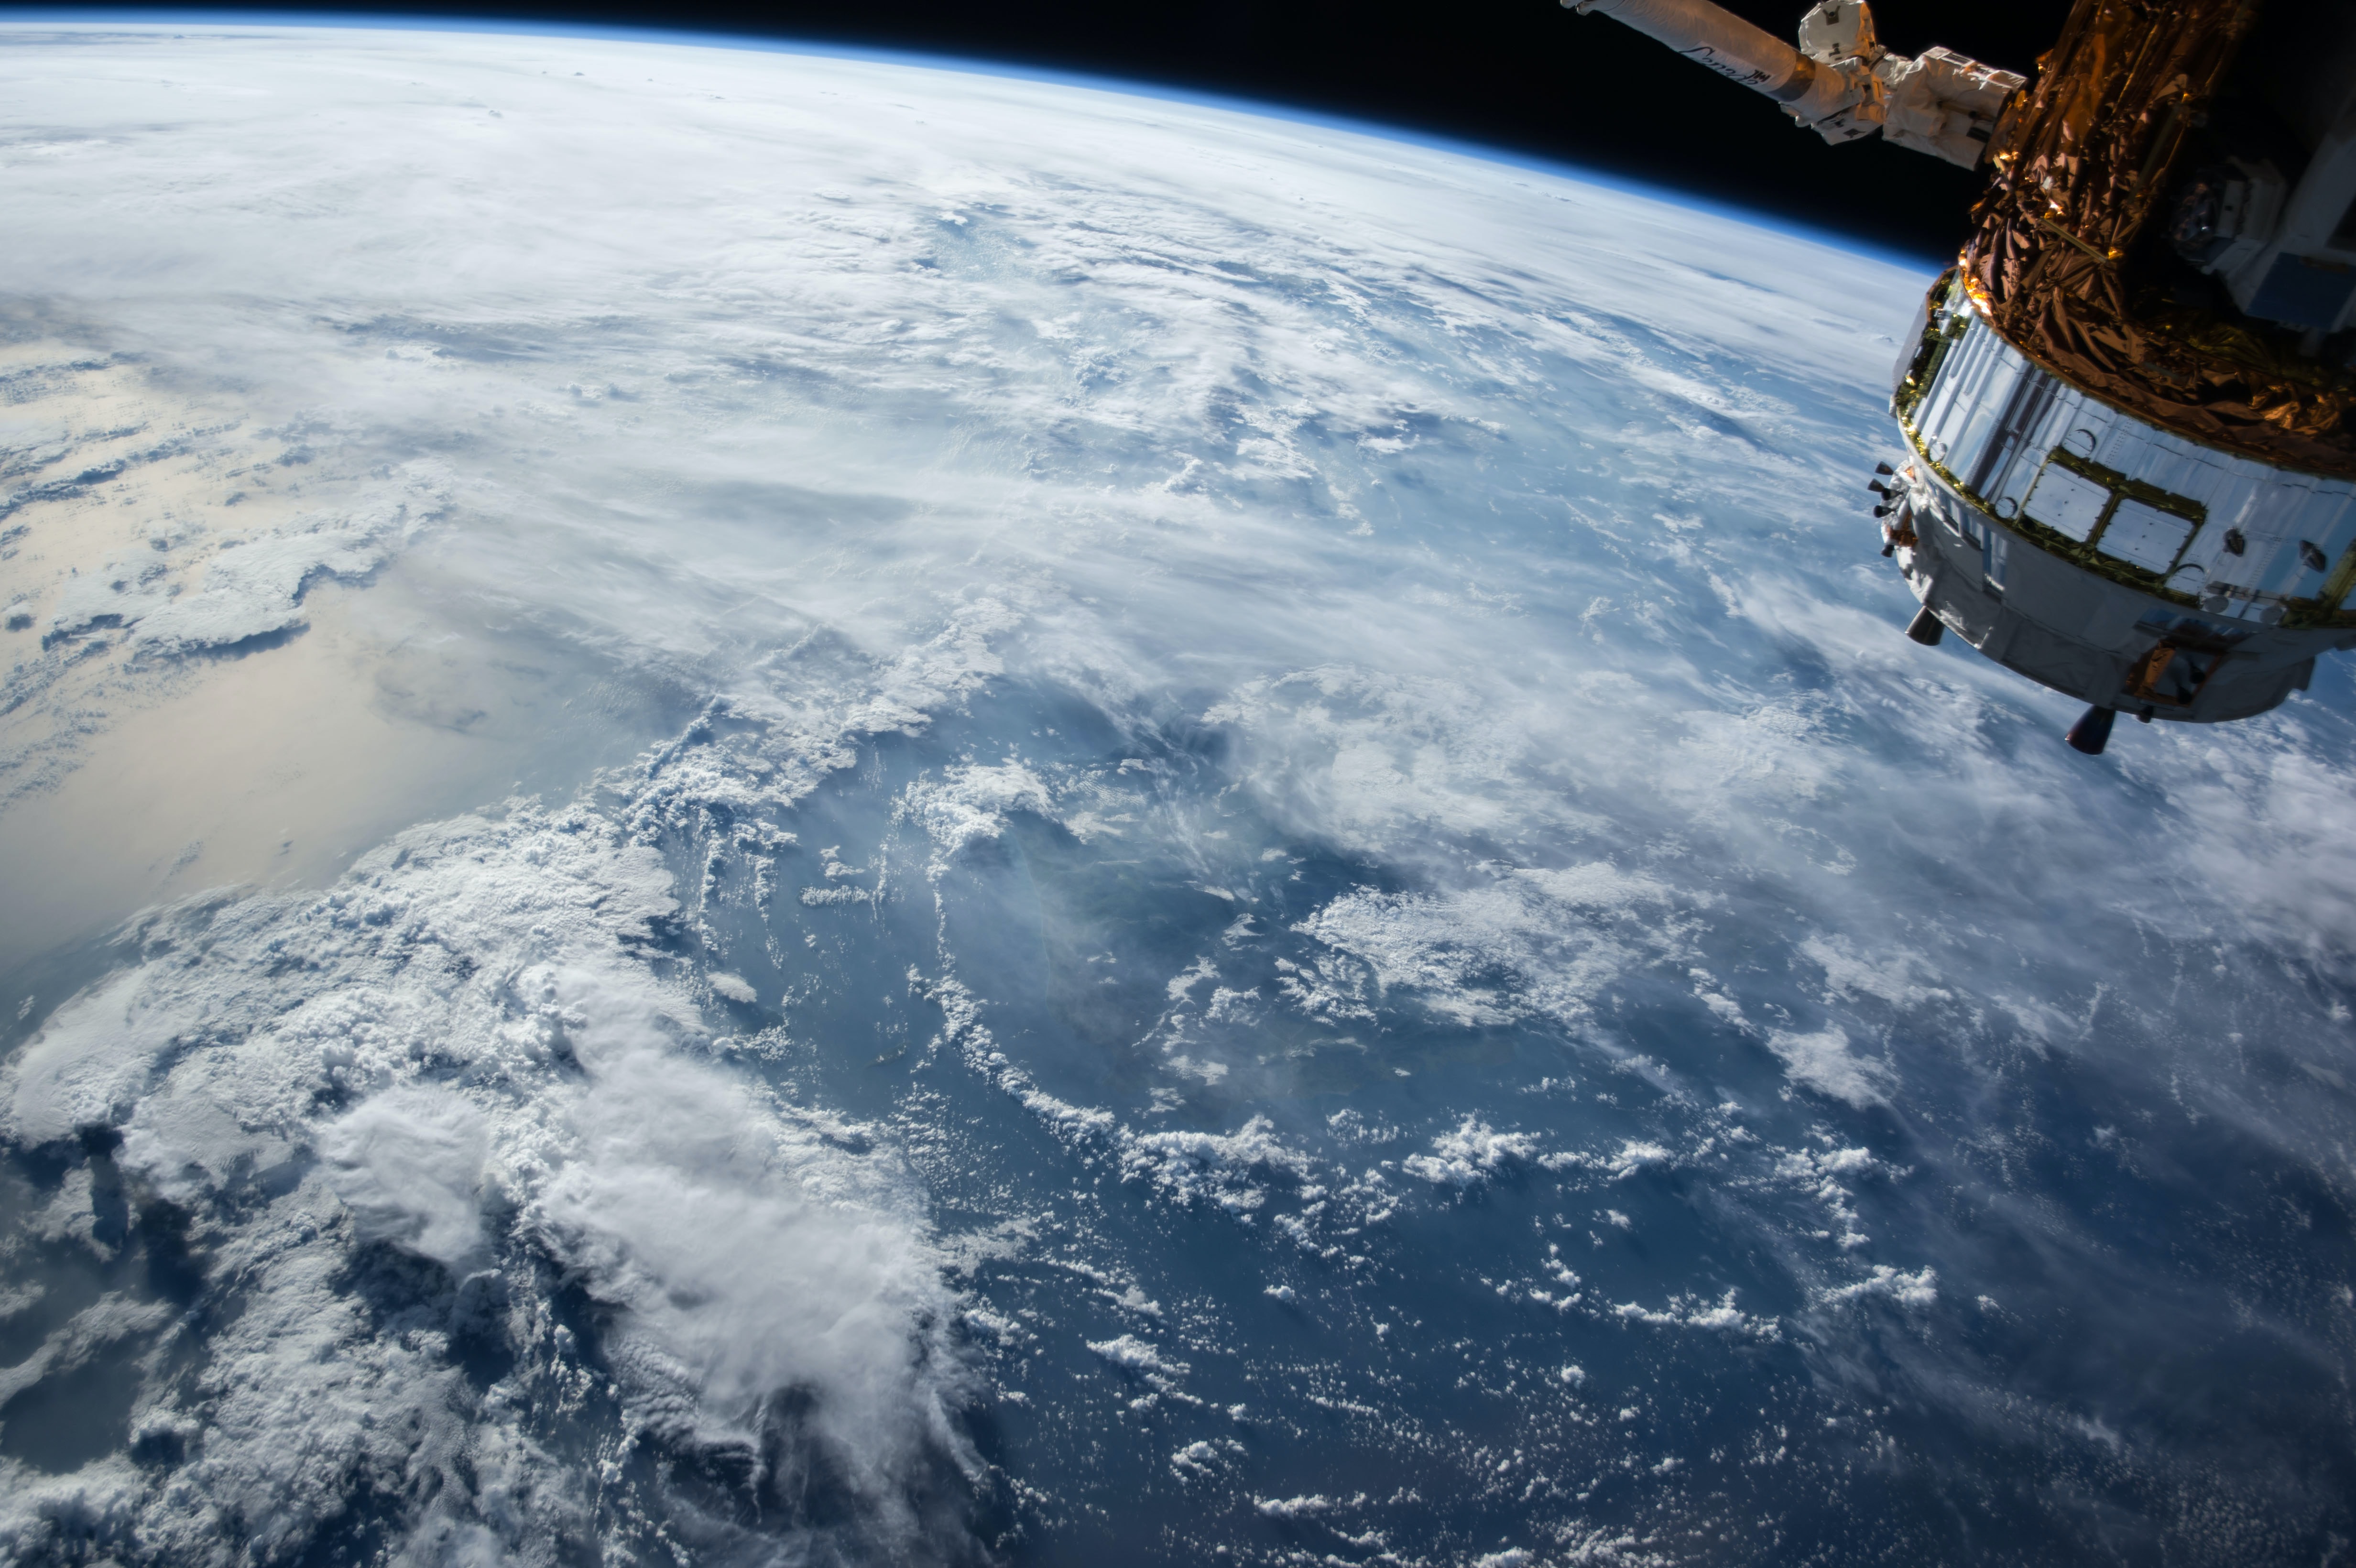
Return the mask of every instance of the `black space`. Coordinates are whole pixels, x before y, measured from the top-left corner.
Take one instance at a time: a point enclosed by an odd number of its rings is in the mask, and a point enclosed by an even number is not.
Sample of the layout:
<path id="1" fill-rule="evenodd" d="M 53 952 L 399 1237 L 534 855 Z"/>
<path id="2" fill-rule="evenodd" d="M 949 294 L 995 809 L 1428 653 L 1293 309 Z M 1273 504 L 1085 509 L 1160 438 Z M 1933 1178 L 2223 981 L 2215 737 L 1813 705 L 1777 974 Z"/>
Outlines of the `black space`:
<path id="1" fill-rule="evenodd" d="M 348 7 L 363 14 L 696 30 L 960 57 L 1055 71 L 1095 74 L 1260 101 L 1473 142 L 1676 187 L 1936 260 L 1955 250 L 1982 176 L 1874 141 L 1834 149 L 1792 123 L 1771 101 L 1713 76 L 1612 19 L 1576 16 L 1551 0 L 871 0 L 733 5 L 724 0 L 513 0 L 489 8 L 396 3 Z M 2060 30 L 2068 0 L 1880 0 L 1875 10 L 1883 43 L 1906 54 L 1937 44 L 2026 74 Z M 1807 0 L 1722 0 L 1779 37 L 1791 38 Z M 248 9 L 321 13 L 319 5 Z"/>

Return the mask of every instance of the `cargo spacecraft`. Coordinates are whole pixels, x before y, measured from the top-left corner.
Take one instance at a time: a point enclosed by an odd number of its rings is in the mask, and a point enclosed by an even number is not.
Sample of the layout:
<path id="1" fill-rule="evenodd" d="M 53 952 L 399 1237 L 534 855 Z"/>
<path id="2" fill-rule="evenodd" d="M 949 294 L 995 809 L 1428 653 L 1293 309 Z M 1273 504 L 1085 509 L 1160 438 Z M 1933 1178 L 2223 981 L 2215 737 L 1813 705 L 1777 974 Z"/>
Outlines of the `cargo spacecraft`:
<path id="1" fill-rule="evenodd" d="M 1885 545 L 1922 606 L 1907 633 L 1928 645 L 1951 630 L 1996 662 L 2090 705 L 2066 738 L 2079 751 L 2099 754 L 2120 711 L 2145 720 L 2216 722 L 2263 714 L 2307 686 L 2319 654 L 2356 645 L 2356 5 L 2348 0 L 2077 0 L 2033 82 L 1938 47 L 1911 59 L 1881 48 L 1863 0 L 1823 0 L 1802 17 L 1794 48 L 1704 0 L 1561 0 L 1578 13 L 1609 16 L 1781 103 L 1786 114 L 1836 144 L 1872 135 L 1989 175 L 1960 256 L 1931 288 L 1893 367 L 1891 409 L 1906 450 L 1871 481 Z"/>

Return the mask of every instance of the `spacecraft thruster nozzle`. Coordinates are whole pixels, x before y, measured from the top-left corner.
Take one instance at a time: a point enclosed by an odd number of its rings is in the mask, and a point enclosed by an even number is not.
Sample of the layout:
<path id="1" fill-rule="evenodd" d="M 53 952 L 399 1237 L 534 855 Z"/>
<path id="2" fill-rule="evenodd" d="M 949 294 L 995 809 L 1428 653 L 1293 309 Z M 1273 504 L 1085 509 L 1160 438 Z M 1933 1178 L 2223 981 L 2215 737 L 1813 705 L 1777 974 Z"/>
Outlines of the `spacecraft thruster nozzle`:
<path id="1" fill-rule="evenodd" d="M 1836 144 L 1874 135 L 1970 168 L 1979 164 L 1998 113 L 2024 79 L 1935 47 L 1914 59 L 1890 53 L 1878 44 L 1866 0 L 1822 0 L 1800 22 L 1798 47 L 1784 43 L 1708 0 L 1560 0 L 1580 15 L 1607 15 L 1719 73 L 1773 98 L 1796 120 Z"/>

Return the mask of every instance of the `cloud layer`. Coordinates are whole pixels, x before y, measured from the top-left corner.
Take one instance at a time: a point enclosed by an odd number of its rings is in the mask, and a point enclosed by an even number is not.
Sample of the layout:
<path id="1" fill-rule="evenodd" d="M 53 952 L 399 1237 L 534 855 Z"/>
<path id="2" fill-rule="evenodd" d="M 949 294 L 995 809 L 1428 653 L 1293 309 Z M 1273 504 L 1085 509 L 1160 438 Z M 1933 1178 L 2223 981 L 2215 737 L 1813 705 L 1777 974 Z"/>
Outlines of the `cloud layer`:
<path id="1" fill-rule="evenodd" d="M 192 827 L 146 865 L 134 820 L 83 825 L 90 860 L 133 859 L 102 941 L 59 914 L 0 957 L 27 992 L 0 1085 L 16 1229 L 5 1243 L 0 1551 L 224 1563 L 371 1541 L 416 1561 L 679 1550 L 709 1561 L 1319 1553 L 1354 1560 L 1666 1561 L 1736 1536 L 1927 1554 L 1963 1507 L 1991 1552 L 2088 1543 L 2218 1561 L 2321 1550 L 2351 1523 L 2336 1388 L 2349 1370 L 2350 829 L 2346 672 L 2251 725 L 2139 730 L 2094 765 L 2058 746 L 2062 706 L 1964 650 L 1917 650 L 1861 511 L 1894 332 L 1927 278 L 1887 261 L 1629 191 L 1348 132 L 1131 95 L 881 63 L 590 40 L 274 29 L 12 31 L 0 178 L 12 225 L 0 587 L 10 614 L 0 854 L 33 866 L 40 803 L 106 797 L 95 759 L 142 747 L 159 814 L 262 788 L 254 750 L 148 727 L 180 712 L 274 735 L 296 678 L 381 719 L 349 771 L 398 784 L 327 869 Z M 86 1430 L 59 1416 L 84 1373 L 118 1376 Z"/>

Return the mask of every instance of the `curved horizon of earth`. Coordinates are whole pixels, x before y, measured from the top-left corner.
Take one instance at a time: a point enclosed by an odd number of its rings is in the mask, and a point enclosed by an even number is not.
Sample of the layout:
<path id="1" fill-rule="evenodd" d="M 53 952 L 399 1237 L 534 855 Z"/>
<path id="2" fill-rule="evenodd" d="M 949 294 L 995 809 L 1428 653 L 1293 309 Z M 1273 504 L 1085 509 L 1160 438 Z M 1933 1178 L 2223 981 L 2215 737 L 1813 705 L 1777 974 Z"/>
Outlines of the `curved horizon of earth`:
<path id="1" fill-rule="evenodd" d="M 586 37 L 95 21 L 0 27 L 0 1563 L 1120 1563 L 2327 1562 L 2354 1536 L 2356 813 L 2346 663 L 2260 720 L 2134 729 L 2097 762 L 2059 745 L 2070 705 L 1962 649 L 1920 650 L 1863 507 L 1895 345 L 1932 270 L 1584 176 L 1242 109 L 915 63 Z"/>

